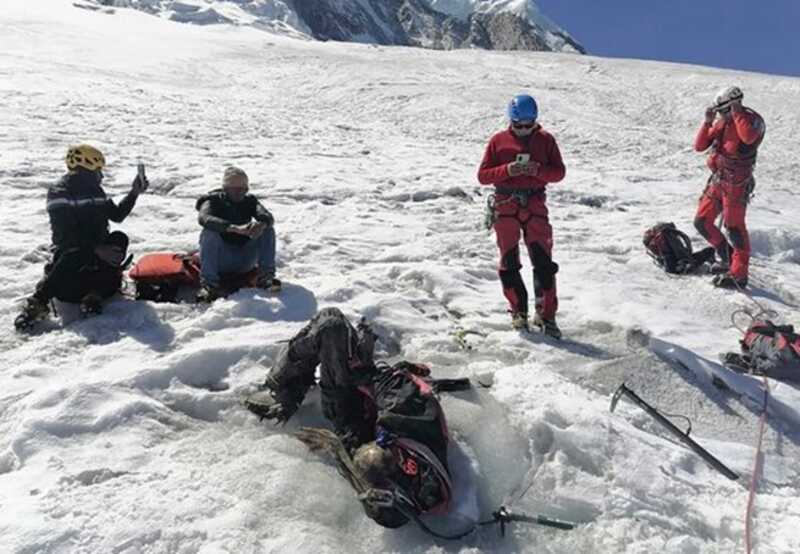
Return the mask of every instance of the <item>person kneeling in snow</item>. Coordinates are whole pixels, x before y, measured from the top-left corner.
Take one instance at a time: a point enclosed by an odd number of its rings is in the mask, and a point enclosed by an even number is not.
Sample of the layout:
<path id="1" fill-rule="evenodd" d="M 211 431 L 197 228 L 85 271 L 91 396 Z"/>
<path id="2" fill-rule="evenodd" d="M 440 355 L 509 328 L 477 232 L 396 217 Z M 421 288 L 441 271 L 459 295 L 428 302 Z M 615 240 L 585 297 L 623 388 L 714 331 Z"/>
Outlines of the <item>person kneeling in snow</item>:
<path id="1" fill-rule="evenodd" d="M 375 334 L 362 322 L 356 330 L 338 308 L 322 310 L 280 350 L 276 363 L 269 371 L 262 390 L 244 401 L 247 408 L 260 417 L 285 422 L 297 411 L 308 390 L 315 382 L 315 368 L 320 365 L 320 383 L 323 413 L 332 423 L 336 434 L 320 429 L 303 428 L 296 435 L 313 449 L 326 451 L 335 459 L 340 470 L 357 492 L 367 515 L 384 527 L 399 527 L 420 514 L 446 512 L 452 493 L 452 485 L 447 462 L 448 433 L 443 412 L 434 394 L 436 382 L 429 380 L 430 370 L 422 365 L 402 361 L 393 366 L 373 361 Z M 448 381 L 450 385 L 463 386 L 464 382 Z"/>
<path id="2" fill-rule="evenodd" d="M 257 287 L 276 292 L 281 289 L 281 282 L 275 278 L 275 242 L 274 219 L 272 215 L 249 190 L 249 181 L 245 171 L 236 167 L 227 167 L 224 173 L 222 188 L 211 191 L 197 200 L 196 207 L 199 213 L 198 220 L 203 229 L 200 236 L 201 289 L 198 295 L 198 301 L 210 302 L 223 295 L 220 280 L 222 273 L 232 273 L 243 274 L 258 267 Z"/>
<path id="3" fill-rule="evenodd" d="M 130 191 L 119 204 L 107 197 L 102 185 L 105 158 L 99 150 L 89 145 L 83 144 L 69 148 L 65 159 L 68 171 L 47 193 L 47 207 L 52 233 L 52 259 L 45 267 L 45 275 L 15 321 L 15 327 L 21 331 L 30 330 L 35 322 L 48 316 L 50 301 L 54 298 L 67 302 L 80 303 L 81 312 L 85 315 L 101 312 L 101 301 L 115 294 L 120 288 L 128 244 L 128 237 L 120 231 L 109 232 L 109 220 L 120 223 L 130 214 L 140 193 L 147 189 L 147 180 L 138 176 L 134 180 Z"/>

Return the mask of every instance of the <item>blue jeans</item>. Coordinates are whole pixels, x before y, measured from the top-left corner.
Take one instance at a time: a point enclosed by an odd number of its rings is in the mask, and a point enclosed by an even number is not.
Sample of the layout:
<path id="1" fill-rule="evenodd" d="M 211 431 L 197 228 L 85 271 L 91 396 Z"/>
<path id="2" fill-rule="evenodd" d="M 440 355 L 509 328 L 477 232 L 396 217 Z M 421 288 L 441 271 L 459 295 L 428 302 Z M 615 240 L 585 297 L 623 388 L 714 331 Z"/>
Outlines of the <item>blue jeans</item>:
<path id="1" fill-rule="evenodd" d="M 258 238 L 250 240 L 242 246 L 235 245 L 224 241 L 220 233 L 203 228 L 200 238 L 201 279 L 203 283 L 212 286 L 219 286 L 221 273 L 244 273 L 258 266 L 263 273 L 275 275 L 275 262 L 276 242 L 274 228 L 268 227 Z"/>

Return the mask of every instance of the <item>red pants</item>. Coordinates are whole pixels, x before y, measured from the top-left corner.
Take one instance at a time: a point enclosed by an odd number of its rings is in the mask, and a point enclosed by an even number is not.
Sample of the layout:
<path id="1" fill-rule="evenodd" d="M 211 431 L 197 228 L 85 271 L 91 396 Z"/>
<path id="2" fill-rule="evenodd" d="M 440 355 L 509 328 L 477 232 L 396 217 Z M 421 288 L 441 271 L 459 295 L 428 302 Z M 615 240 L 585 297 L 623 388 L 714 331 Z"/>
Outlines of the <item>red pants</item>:
<path id="1" fill-rule="evenodd" d="M 498 271 L 503 288 L 503 293 L 508 300 L 512 312 L 528 313 L 528 293 L 520 273 L 521 266 L 519 248 L 519 240 L 523 236 L 533 268 L 533 280 L 536 312 L 545 319 L 554 319 L 558 306 L 555 275 L 559 267 L 551 259 L 553 241 L 552 228 L 549 223 L 547 209 L 542 199 L 531 199 L 526 207 L 521 207 L 513 200 L 507 202 L 498 200 L 496 208 L 497 219 L 494 225 L 500 256 Z"/>
<path id="2" fill-rule="evenodd" d="M 750 250 L 749 237 L 745 221 L 747 205 L 752 183 L 752 178 L 738 184 L 734 184 L 724 181 L 718 182 L 710 181 L 701 197 L 695 217 L 695 226 L 700 233 L 716 250 L 721 259 L 730 263 L 730 274 L 737 279 L 744 279 L 748 277 Z M 727 230 L 730 238 L 730 245 L 714 221 L 721 212 L 723 217 L 723 224 Z"/>

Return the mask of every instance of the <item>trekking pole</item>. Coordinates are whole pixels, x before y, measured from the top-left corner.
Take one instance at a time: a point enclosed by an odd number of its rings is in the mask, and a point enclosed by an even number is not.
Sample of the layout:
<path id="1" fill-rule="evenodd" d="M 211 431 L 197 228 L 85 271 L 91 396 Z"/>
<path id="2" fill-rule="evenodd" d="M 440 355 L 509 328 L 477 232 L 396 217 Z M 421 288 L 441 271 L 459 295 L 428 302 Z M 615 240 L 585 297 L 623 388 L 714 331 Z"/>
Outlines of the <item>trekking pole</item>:
<path id="1" fill-rule="evenodd" d="M 731 480 L 739 480 L 739 475 L 726 466 L 718 459 L 692 439 L 689 436 L 688 432 L 684 433 L 657 410 L 641 398 L 624 384 L 623 382 L 613 395 L 610 407 L 612 414 L 621 396 L 626 396 L 640 407 L 710 465 Z"/>

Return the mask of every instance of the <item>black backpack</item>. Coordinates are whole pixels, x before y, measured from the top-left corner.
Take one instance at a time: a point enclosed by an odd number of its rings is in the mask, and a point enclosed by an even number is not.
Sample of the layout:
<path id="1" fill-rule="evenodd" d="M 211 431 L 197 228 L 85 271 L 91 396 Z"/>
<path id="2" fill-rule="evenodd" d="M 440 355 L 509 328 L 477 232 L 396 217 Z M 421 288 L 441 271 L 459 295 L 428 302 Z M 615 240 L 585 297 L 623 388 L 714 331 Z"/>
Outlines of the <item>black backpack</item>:
<path id="1" fill-rule="evenodd" d="M 643 242 L 649 256 L 668 273 L 675 274 L 686 274 L 693 273 L 705 263 L 714 261 L 715 252 L 712 247 L 707 247 L 697 253 L 693 253 L 690 238 L 684 233 L 677 229 L 673 222 L 659 223 L 649 229 L 644 233 Z"/>

